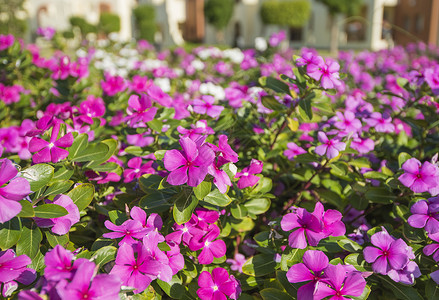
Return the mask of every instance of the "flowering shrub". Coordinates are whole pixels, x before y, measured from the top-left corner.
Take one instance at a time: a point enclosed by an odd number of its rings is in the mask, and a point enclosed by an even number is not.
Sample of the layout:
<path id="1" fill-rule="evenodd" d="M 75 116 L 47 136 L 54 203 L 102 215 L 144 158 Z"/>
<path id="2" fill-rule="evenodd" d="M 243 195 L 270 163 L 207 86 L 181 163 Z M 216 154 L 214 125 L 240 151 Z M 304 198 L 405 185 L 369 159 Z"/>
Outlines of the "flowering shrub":
<path id="1" fill-rule="evenodd" d="M 342 52 L 337 59 L 320 57 L 314 49 L 282 50 L 277 48 L 285 34 L 274 35 L 265 48 L 244 50 L 200 47 L 188 52 L 180 48 L 155 53 L 145 40 L 133 45 L 110 40 L 107 45 L 82 47 L 71 57 L 58 50 L 48 59 L 36 45 L 24 45 L 11 36 L 0 35 L 0 267 L 1 296 L 23 299 L 257 299 L 437 299 L 439 279 L 439 237 L 438 94 L 439 50 L 420 45 L 377 52 Z M 45 37 L 52 33 L 39 32 Z"/>

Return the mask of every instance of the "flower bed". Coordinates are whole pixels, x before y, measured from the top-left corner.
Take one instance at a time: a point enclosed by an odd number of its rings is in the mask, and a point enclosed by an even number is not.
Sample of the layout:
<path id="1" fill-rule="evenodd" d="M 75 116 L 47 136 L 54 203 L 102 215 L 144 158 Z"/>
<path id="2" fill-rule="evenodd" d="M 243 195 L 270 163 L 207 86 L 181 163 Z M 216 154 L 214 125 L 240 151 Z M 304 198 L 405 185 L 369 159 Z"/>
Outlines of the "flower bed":
<path id="1" fill-rule="evenodd" d="M 438 49 L 418 45 L 377 52 L 342 52 L 338 59 L 322 58 L 314 49 L 280 50 L 277 38 L 265 51 L 199 47 L 189 53 L 180 48 L 157 53 L 143 40 L 132 46 L 112 41 L 104 47 L 81 47 L 70 57 L 55 48 L 52 58 L 44 58 L 36 45 L 23 46 L 13 36 L 0 36 L 0 281 L 3 297 L 17 296 L 21 299 L 227 299 L 437 299 L 439 231 L 438 102 L 439 84 Z"/>

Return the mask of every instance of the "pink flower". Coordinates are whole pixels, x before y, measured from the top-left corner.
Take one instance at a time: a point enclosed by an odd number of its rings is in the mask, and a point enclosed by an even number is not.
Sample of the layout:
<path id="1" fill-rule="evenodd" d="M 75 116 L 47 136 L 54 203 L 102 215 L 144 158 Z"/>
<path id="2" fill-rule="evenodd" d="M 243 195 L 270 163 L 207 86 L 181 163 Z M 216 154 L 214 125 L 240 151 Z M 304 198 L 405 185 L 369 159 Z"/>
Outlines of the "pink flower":
<path id="1" fill-rule="evenodd" d="M 124 178 L 124 182 L 130 182 L 134 180 L 135 179 L 139 178 L 144 174 L 154 174 L 156 169 L 152 168 L 153 161 L 149 161 L 146 163 L 142 165 L 142 158 L 138 157 L 133 157 L 135 158 L 130 159 L 127 164 L 131 169 L 125 169 L 123 173 Z"/>
<path id="2" fill-rule="evenodd" d="M 19 214 L 22 208 L 19 202 L 21 200 L 29 194 L 31 193 L 30 186 L 29 182 L 25 179 L 20 177 L 15 177 L 18 173 L 17 169 L 13 165 L 11 161 L 7 159 L 0 159 L 0 223 L 6 222 L 10 220 L 14 217 Z"/>
<path id="3" fill-rule="evenodd" d="M 401 183 L 405 186 L 409 188 L 415 193 L 420 193 L 429 191 L 434 196 L 439 193 L 438 187 L 439 183 L 439 168 L 427 161 L 421 165 L 421 162 L 415 158 L 410 158 L 402 165 L 402 169 L 406 172 L 398 178 Z"/>
<path id="4" fill-rule="evenodd" d="M 101 85 L 102 89 L 106 95 L 111 96 L 113 96 L 120 92 L 124 91 L 126 89 L 127 85 L 125 81 L 122 77 L 118 76 L 112 76 L 108 74 L 105 74 L 105 81 L 101 81 Z"/>
<path id="5" fill-rule="evenodd" d="M 354 113 L 350 111 L 345 111 L 344 115 L 340 112 L 336 113 L 338 120 L 338 121 L 334 123 L 334 126 L 346 133 L 355 132 L 361 131 L 362 125 L 360 120 L 356 118 Z"/>
<path id="6" fill-rule="evenodd" d="M 336 61 L 330 60 L 325 63 L 320 57 L 318 64 L 310 64 L 307 68 L 307 72 L 309 76 L 317 81 L 320 81 L 323 88 L 326 89 L 332 89 L 337 87 L 341 85 L 339 78 L 339 72 L 340 66 Z"/>
<path id="7" fill-rule="evenodd" d="M 306 153 L 306 151 L 302 148 L 293 142 L 291 142 L 287 144 L 287 150 L 285 150 L 283 154 L 290 160 L 293 160 L 295 156 Z"/>
<path id="8" fill-rule="evenodd" d="M 213 224 L 209 228 L 208 233 L 199 240 L 192 240 L 189 247 L 192 251 L 196 251 L 202 249 L 201 253 L 198 256 L 198 260 L 200 264 L 211 264 L 215 258 L 220 258 L 226 254 L 226 247 L 225 242 L 220 239 L 216 240 L 220 233 L 219 227 Z"/>
<path id="9" fill-rule="evenodd" d="M 127 220 L 122 224 L 118 226 L 107 220 L 104 224 L 107 229 L 114 231 L 115 232 L 104 233 L 102 237 L 114 239 L 124 237 L 119 243 L 119 245 L 127 244 L 132 245 L 136 243 L 136 239 L 142 239 L 145 235 L 147 233 L 147 229 L 143 227 L 141 222 L 137 220 Z"/>
<path id="10" fill-rule="evenodd" d="M 11 34 L 6 35 L 0 34 L 0 51 L 4 50 L 12 46 L 13 45 L 15 40 L 13 35 Z"/>
<path id="11" fill-rule="evenodd" d="M 63 207 L 67 210 L 68 214 L 64 216 L 56 218 L 48 219 L 34 218 L 35 222 L 36 222 L 37 226 L 44 228 L 49 228 L 50 226 L 52 232 L 61 235 L 67 234 L 72 226 L 78 222 L 79 222 L 80 218 L 78 207 L 74 204 L 72 199 L 69 196 L 60 194 L 55 197 L 53 203 L 59 205 Z"/>
<path id="12" fill-rule="evenodd" d="M 407 220 L 410 226 L 417 228 L 423 228 L 430 234 L 434 234 L 439 232 L 439 197 L 435 197 L 433 198 L 429 198 L 428 201 L 424 200 L 421 200 L 415 203 L 411 206 L 410 210 L 412 214 Z"/>
<path id="13" fill-rule="evenodd" d="M 27 255 L 16 256 L 12 249 L 9 249 L 5 251 L 0 251 L 0 283 L 3 283 L 2 296 L 8 299 L 12 294 L 18 287 L 17 281 L 26 285 L 28 285 L 33 282 L 36 278 L 36 272 L 32 269 L 26 267 L 33 262 L 31 260 Z"/>
<path id="14" fill-rule="evenodd" d="M 106 110 L 104 100 L 103 102 L 102 98 L 96 97 L 92 95 L 89 95 L 86 100 L 81 103 L 79 109 L 80 116 L 79 117 L 82 121 L 89 124 L 93 124 L 93 119 L 91 118 L 97 118 L 102 117 L 105 113 Z M 103 121 L 106 121 L 103 119 L 101 119 L 101 126 Z"/>
<path id="15" fill-rule="evenodd" d="M 234 257 L 234 259 L 228 259 L 227 258 L 226 263 L 231 264 L 230 269 L 234 271 L 239 271 L 237 272 L 242 273 L 242 268 L 246 261 L 247 261 L 246 257 L 242 254 L 238 253 L 236 253 Z"/>
<path id="16" fill-rule="evenodd" d="M 320 131 L 319 133 L 318 131 L 318 139 L 320 143 L 323 143 L 323 145 L 320 145 L 315 148 L 315 153 L 322 156 L 326 153 L 327 158 L 330 159 L 337 157 L 339 155 L 339 151 L 341 151 L 345 150 L 346 146 L 347 145 L 343 142 L 339 141 L 335 138 L 331 140 L 328 139 L 325 133 Z"/>
<path id="17" fill-rule="evenodd" d="M 77 269 L 83 262 L 88 260 L 81 258 L 75 259 L 75 256 L 69 251 L 64 248 L 60 245 L 56 245 L 53 249 L 46 253 L 44 260 L 46 266 L 44 270 L 44 275 L 47 280 L 52 281 L 59 281 L 63 279 L 67 279 L 70 280 Z"/>
<path id="18" fill-rule="evenodd" d="M 193 103 L 193 111 L 199 114 L 206 114 L 213 118 L 218 118 L 224 108 L 223 106 L 213 105 L 215 101 L 215 97 L 208 95 L 204 95 L 199 99 L 195 99 Z"/>
<path id="19" fill-rule="evenodd" d="M 202 300 L 225 300 L 236 292 L 237 288 L 240 288 L 236 284 L 236 280 L 232 280 L 229 276 L 228 271 L 220 267 L 213 269 L 211 275 L 208 271 L 204 271 L 199 275 L 198 282 L 200 288 L 196 291 L 198 296 Z M 236 299 L 236 295 L 235 297 L 232 299 Z"/>
<path id="20" fill-rule="evenodd" d="M 52 129 L 52 133 L 50 139 L 50 143 L 44 140 L 36 137 L 33 137 L 29 144 L 29 152 L 36 152 L 32 158 L 34 163 L 40 163 L 49 162 L 56 163 L 68 157 L 69 152 L 61 148 L 66 148 L 71 146 L 73 142 L 73 136 L 71 132 L 67 134 L 58 139 L 58 135 L 60 128 L 60 123 L 56 123 Z"/>
<path id="21" fill-rule="evenodd" d="M 376 128 L 374 129 L 378 132 L 392 133 L 395 132 L 395 127 L 392 123 L 392 118 L 390 117 L 386 118 L 381 115 L 381 113 L 375 112 L 373 112 L 370 117 L 372 117 L 365 120 L 367 124 L 371 127 Z"/>
<path id="22" fill-rule="evenodd" d="M 252 159 L 250 165 L 242 170 L 242 171 L 237 173 L 234 178 L 239 178 L 239 180 L 237 184 L 238 188 L 243 189 L 247 187 L 253 186 L 256 185 L 260 178 L 254 175 L 254 174 L 258 174 L 262 172 L 263 166 L 263 162 L 255 159 Z"/>
<path id="23" fill-rule="evenodd" d="M 140 98 L 136 95 L 131 95 L 128 101 L 129 107 L 128 105 L 127 112 L 128 116 L 125 119 L 130 127 L 145 127 L 145 123 L 149 122 L 153 120 L 157 111 L 157 107 L 151 107 L 152 105 L 150 98 L 147 95 L 143 94 Z"/>
<path id="24" fill-rule="evenodd" d="M 190 186 L 196 187 L 203 181 L 208 171 L 208 167 L 213 162 L 215 155 L 212 149 L 207 144 L 197 147 L 196 143 L 189 138 L 180 138 L 180 144 L 183 149 L 183 151 L 173 149 L 166 152 L 164 158 L 164 164 L 166 169 L 171 172 L 166 181 L 172 185 L 181 185 L 186 183 Z"/>

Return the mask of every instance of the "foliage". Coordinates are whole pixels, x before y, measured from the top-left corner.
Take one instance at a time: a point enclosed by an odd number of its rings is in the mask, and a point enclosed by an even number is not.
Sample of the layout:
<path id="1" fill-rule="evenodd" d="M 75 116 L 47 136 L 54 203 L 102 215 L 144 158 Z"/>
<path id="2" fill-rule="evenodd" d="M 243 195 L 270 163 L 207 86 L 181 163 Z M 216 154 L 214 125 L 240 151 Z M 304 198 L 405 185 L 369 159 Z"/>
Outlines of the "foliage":
<path id="1" fill-rule="evenodd" d="M 102 12 L 99 17 L 98 30 L 103 33 L 108 35 L 110 33 L 114 32 L 118 32 L 120 31 L 121 23 L 119 15 L 111 13 L 106 12 Z"/>
<path id="2" fill-rule="evenodd" d="M 330 14 L 332 15 L 341 14 L 339 13 L 344 14 L 348 16 L 352 16 L 353 15 L 358 14 L 363 4 L 363 0 L 318 0 L 316 1 L 320 2 L 325 5 L 328 9 Z"/>
<path id="3" fill-rule="evenodd" d="M 227 26 L 230 21 L 233 14 L 234 8 L 234 0 L 208 0 L 205 4 L 204 11 L 207 22 L 212 25 L 219 30 L 223 29 Z"/>
<path id="4" fill-rule="evenodd" d="M 84 38 L 90 33 L 97 33 L 97 29 L 96 25 L 91 24 L 86 21 L 85 18 L 77 16 L 73 16 L 71 17 L 70 17 L 69 21 L 72 28 L 78 28 L 83 38 Z"/>
<path id="5" fill-rule="evenodd" d="M 154 36 L 157 28 L 156 21 L 155 11 L 155 7 L 151 5 L 144 4 L 140 5 L 133 9 L 133 13 L 135 20 L 135 25 L 137 33 L 137 39 L 144 39 L 150 42 L 154 42 Z"/>
<path id="6" fill-rule="evenodd" d="M 298 0 L 286 1 L 270 0 L 262 3 L 260 11 L 261 18 L 264 24 L 271 24 L 284 26 L 295 27 L 299 28 L 305 25 L 309 18 L 311 11 L 311 3 L 307 0 Z"/>
<path id="7" fill-rule="evenodd" d="M 26 32 L 28 27 L 27 22 L 27 14 L 24 7 L 25 0 L 0 0 L 0 16 L 1 14 L 0 23 L 0 34 L 12 34 L 16 36 L 23 37 Z"/>

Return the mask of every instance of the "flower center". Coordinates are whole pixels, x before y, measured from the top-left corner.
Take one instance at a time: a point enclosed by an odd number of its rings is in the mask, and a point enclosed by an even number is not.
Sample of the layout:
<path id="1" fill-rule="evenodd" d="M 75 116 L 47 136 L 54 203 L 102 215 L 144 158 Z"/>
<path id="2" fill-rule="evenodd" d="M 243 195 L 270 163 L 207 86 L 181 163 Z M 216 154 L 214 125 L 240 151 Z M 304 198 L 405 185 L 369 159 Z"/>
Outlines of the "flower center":
<path id="1" fill-rule="evenodd" d="M 51 143 L 48 145 L 49 149 L 50 149 L 54 147 L 54 143 Z"/>
<path id="2" fill-rule="evenodd" d="M 210 244 L 210 242 L 208 241 L 207 242 L 206 240 L 205 245 L 207 248 Z"/>
<path id="3" fill-rule="evenodd" d="M 214 285 L 213 288 L 214 291 L 217 291 L 219 289 L 217 285 Z"/>

